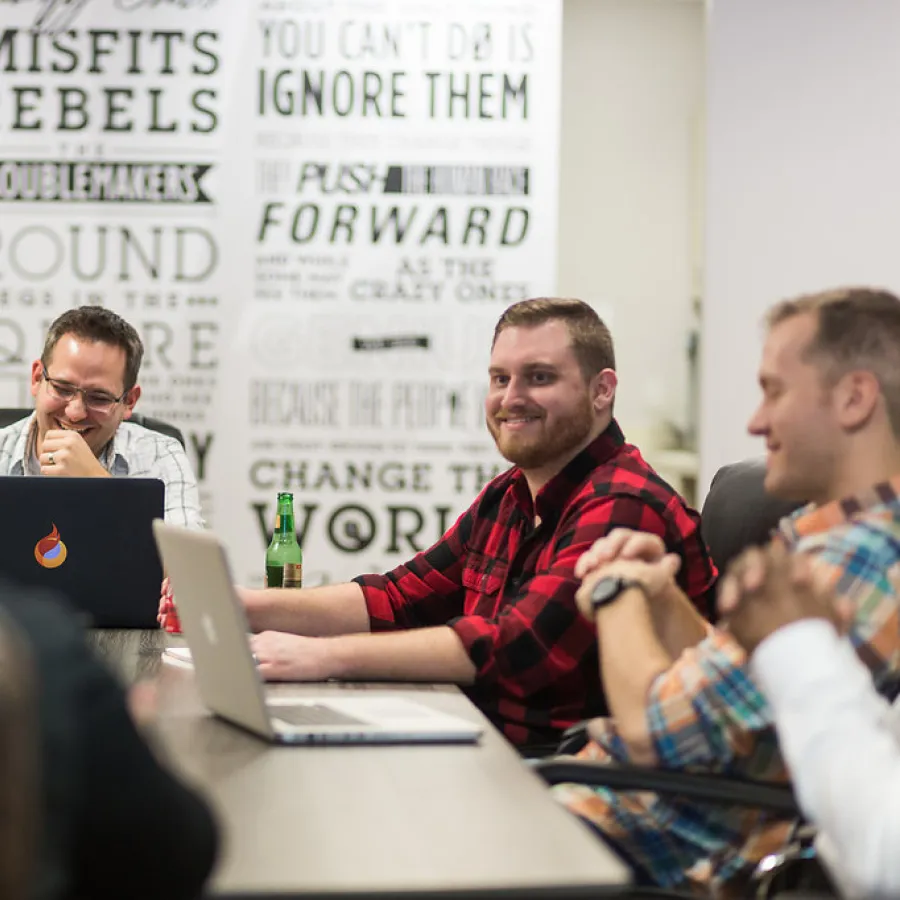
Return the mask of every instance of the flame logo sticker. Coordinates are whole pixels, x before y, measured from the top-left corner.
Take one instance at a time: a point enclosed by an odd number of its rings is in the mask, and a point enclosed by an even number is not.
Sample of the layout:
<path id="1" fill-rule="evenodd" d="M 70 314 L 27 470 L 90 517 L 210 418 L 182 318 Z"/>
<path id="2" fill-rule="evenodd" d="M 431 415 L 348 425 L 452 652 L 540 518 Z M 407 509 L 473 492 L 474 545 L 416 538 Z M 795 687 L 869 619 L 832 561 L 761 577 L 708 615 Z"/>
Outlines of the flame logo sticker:
<path id="1" fill-rule="evenodd" d="M 53 523 L 52 531 L 46 536 L 40 539 L 35 546 L 34 552 L 37 563 L 46 568 L 56 568 L 62 565 L 67 557 L 67 548 L 60 538 L 57 528 Z"/>

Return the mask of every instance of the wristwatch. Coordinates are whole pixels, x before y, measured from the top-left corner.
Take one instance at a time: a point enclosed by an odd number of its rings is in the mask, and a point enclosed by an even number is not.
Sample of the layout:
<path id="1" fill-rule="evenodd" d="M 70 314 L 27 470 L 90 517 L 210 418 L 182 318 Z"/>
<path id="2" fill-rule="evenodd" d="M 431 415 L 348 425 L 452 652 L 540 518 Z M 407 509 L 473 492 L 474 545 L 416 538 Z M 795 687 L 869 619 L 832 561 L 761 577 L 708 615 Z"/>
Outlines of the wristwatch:
<path id="1" fill-rule="evenodd" d="M 599 579 L 591 591 L 590 597 L 592 609 L 595 612 L 600 608 L 609 604 L 616 600 L 622 593 L 631 588 L 638 588 L 643 590 L 644 586 L 640 581 L 619 576 L 606 576 Z"/>

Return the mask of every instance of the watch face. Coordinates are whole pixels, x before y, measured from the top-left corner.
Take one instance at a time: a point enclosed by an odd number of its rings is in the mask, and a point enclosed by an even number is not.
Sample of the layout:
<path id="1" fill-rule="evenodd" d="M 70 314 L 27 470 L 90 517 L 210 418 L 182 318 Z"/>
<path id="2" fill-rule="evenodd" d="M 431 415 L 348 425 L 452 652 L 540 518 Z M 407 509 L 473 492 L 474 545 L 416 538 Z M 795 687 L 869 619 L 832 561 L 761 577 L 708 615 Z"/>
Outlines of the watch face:
<path id="1" fill-rule="evenodd" d="M 591 602 L 594 607 L 600 606 L 610 602 L 618 596 L 622 589 L 622 581 L 619 577 L 613 576 L 607 576 L 600 579 L 594 587 L 591 593 Z"/>

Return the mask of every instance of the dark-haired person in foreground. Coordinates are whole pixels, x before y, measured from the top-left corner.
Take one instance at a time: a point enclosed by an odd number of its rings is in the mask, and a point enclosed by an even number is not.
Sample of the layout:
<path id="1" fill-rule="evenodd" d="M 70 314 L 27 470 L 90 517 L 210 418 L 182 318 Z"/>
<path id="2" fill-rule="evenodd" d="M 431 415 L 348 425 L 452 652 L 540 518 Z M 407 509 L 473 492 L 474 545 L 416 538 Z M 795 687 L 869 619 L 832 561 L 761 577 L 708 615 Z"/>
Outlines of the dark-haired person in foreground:
<path id="1" fill-rule="evenodd" d="M 75 618 L 50 593 L 0 582 L 0 620 L 26 647 L 34 670 L 40 752 L 37 772 L 39 838 L 31 897 L 42 900 L 188 900 L 198 896 L 215 859 L 218 842 L 216 825 L 205 802 L 158 763 L 132 720 L 123 691 L 89 650 Z"/>
<path id="2" fill-rule="evenodd" d="M 32 363 L 31 392 L 35 400 L 35 413 L 0 430 L 0 476 L 135 477 L 159 478 L 165 484 L 165 518 L 168 523 L 193 528 L 203 527 L 196 481 L 183 447 L 176 439 L 128 421 L 141 394 L 138 378 L 144 347 L 135 329 L 115 313 L 101 306 L 84 306 L 63 312 L 50 326 L 40 358 Z"/>
<path id="3" fill-rule="evenodd" d="M 715 573 L 699 533 L 699 517 L 645 462 L 636 447 L 627 444 L 612 414 L 617 384 L 612 338 L 592 307 L 578 300 L 539 298 L 516 303 L 504 312 L 496 326 L 490 361 L 485 420 L 500 452 L 513 466 L 487 485 L 473 504 L 434 546 L 384 575 L 362 575 L 350 583 L 307 590 L 244 590 L 242 594 L 255 635 L 252 643 L 264 677 L 277 680 L 384 679 L 457 682 L 513 743 L 523 747 L 554 746 L 565 728 L 606 708 L 597 665 L 596 636 L 592 625 L 577 615 L 575 562 L 596 540 L 618 526 L 651 532 L 684 561 L 678 583 L 702 610 Z"/>
<path id="4" fill-rule="evenodd" d="M 765 488 L 768 493 L 808 504 L 782 520 L 772 542 L 802 558 L 848 610 L 848 642 L 880 688 L 900 664 L 900 355 L 900 299 L 886 291 L 852 287 L 787 300 L 772 308 L 758 377 L 763 397 L 747 428 L 767 442 Z M 585 582 L 577 595 L 584 615 L 597 624 L 602 674 L 612 717 L 591 723 L 592 742 L 582 751 L 583 756 L 785 783 L 788 776 L 775 728 L 781 725 L 763 690 L 778 676 L 773 672 L 759 682 L 746 654 L 756 643 L 748 617 L 753 601 L 736 613 L 727 589 L 721 599 L 728 626 L 715 629 L 696 619 L 673 577 L 680 563 L 653 536 L 622 531 L 598 543 L 577 567 Z M 746 891 L 749 874 L 764 856 L 782 849 L 792 823 L 752 809 L 689 802 L 644 792 L 620 793 L 574 785 L 553 788 L 568 808 L 589 820 L 631 861 L 642 880 L 665 887 L 687 887 L 729 894 Z M 780 660 L 780 680 L 787 696 L 806 682 L 806 698 L 819 691 L 818 708 L 825 711 L 830 689 L 815 675 L 827 662 L 809 655 L 837 643 L 809 627 L 794 633 L 793 646 Z M 857 771 L 825 766 L 818 771 L 861 784 L 867 756 L 845 753 L 839 758 Z M 660 638 L 659 626 L 688 633 L 692 620 L 698 639 L 676 654 Z M 821 783 L 820 814 L 839 793 L 836 780 Z M 880 852 L 876 840 L 852 864 L 878 872 L 869 855 Z M 806 743 L 810 761 L 821 764 L 826 747 Z M 830 823 L 843 817 L 843 809 L 831 805 Z M 787 756 L 802 773 L 806 759 Z"/>

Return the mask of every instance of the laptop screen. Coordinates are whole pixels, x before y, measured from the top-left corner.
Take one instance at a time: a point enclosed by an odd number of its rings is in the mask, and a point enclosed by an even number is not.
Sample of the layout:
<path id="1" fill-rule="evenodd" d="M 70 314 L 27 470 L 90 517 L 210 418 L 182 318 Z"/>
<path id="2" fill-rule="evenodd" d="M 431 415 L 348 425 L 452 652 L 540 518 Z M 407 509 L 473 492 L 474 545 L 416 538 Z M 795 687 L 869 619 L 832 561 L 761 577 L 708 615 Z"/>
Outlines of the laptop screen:
<path id="1" fill-rule="evenodd" d="M 75 608 L 86 614 L 87 623 L 92 627 L 155 628 L 162 571 L 152 532 L 152 519 L 164 516 L 164 485 L 159 479 L 96 478 L 0 477 L 0 575 L 23 584 L 47 587 L 61 592 Z"/>

